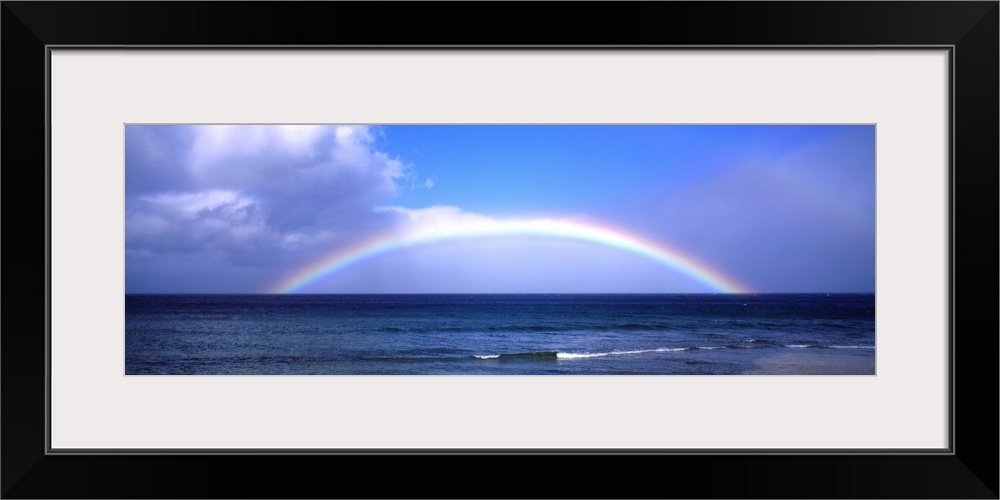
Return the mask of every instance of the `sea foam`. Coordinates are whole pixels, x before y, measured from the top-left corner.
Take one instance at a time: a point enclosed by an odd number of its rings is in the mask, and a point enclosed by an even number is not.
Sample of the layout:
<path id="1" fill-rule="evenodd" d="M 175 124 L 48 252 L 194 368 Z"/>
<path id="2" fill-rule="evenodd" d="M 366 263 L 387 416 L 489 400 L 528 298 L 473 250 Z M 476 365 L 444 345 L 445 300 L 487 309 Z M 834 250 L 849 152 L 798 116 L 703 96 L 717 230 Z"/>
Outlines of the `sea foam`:
<path id="1" fill-rule="evenodd" d="M 639 354 L 655 352 L 671 352 L 688 350 L 690 348 L 658 348 L 656 349 L 621 351 L 615 351 L 596 353 L 567 353 L 561 352 L 557 353 L 557 358 L 564 359 L 571 359 L 588 358 L 609 356 L 618 355 L 624 355 Z"/>
<path id="2" fill-rule="evenodd" d="M 664 348 L 637 350 L 588 353 L 550 352 L 549 351 L 539 352 L 508 353 L 502 354 L 493 354 L 473 355 L 474 358 L 486 360 L 492 360 L 497 359 L 501 360 L 516 359 L 542 360 L 549 359 L 578 359 L 610 356 L 640 354 L 658 352 L 668 352 L 685 351 L 692 348 L 687 347 L 679 348 Z"/>

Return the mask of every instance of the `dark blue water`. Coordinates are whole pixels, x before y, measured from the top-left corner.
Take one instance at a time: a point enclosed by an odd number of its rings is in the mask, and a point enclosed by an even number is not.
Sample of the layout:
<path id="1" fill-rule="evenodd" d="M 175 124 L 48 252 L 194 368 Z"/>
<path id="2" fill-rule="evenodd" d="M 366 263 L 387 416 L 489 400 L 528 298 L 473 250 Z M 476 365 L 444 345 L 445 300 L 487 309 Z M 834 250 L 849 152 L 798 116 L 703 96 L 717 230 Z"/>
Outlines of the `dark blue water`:
<path id="1" fill-rule="evenodd" d="M 875 336 L 875 294 L 578 294 L 478 295 L 126 295 L 125 300 L 125 374 L 402 374 L 528 374 L 749 374 L 782 362 L 804 373 L 848 373 L 837 366 L 866 366 L 860 373 L 874 374 Z"/>

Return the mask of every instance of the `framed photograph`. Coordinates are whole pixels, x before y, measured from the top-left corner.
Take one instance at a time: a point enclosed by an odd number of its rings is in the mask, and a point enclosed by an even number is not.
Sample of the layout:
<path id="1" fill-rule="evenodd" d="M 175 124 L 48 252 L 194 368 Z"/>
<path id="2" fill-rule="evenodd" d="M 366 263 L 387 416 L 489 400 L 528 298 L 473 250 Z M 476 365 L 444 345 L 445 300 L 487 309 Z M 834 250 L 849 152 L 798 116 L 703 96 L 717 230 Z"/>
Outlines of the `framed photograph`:
<path id="1" fill-rule="evenodd" d="M 997 498 L 996 429 L 973 422 L 996 422 L 996 336 L 964 333 L 997 330 L 996 314 L 969 297 L 995 292 L 995 233 L 997 218 L 997 3 L 638 4 L 611 8 L 636 28 L 606 40 L 581 27 L 557 35 L 543 18 L 504 13 L 526 29 L 523 42 L 488 29 L 474 34 L 456 26 L 381 37 L 348 19 L 380 19 L 402 28 L 416 11 L 474 15 L 481 5 L 266 3 L 111 4 L 6 2 L 3 8 L 7 195 L 8 260 L 38 261 L 34 280 L 9 265 L 9 289 L 38 290 L 8 298 L 4 346 L 3 496 L 298 497 L 318 485 L 301 467 L 337 467 L 344 475 L 375 467 L 408 479 L 381 485 L 350 482 L 325 496 L 467 496 L 458 484 L 421 489 L 416 461 L 438 460 L 456 474 L 493 485 L 526 464 L 569 462 L 585 474 L 614 470 L 659 474 L 649 486 L 554 482 L 542 495 L 692 497 L 916 497 Z M 523 496 L 522 484 L 503 480 L 490 496 Z M 247 468 L 283 472 L 248 484 L 237 479 Z M 607 23 L 608 10 L 582 3 L 577 14 Z M 690 471 L 677 489 L 661 470 Z M 697 33 L 680 19 L 714 18 Z M 349 27 L 324 30 L 320 18 Z M 484 454 L 503 466 L 486 471 Z"/>
<path id="2" fill-rule="evenodd" d="M 393 125 L 125 124 L 125 375 L 526 375 L 876 375 L 876 125 L 444 124 Z M 347 63 L 324 55 L 310 65 L 344 67 Z M 684 64 L 657 56 L 639 66 Z M 490 55 L 476 56 L 495 69 Z M 608 63 L 598 56 L 587 65 Z"/>

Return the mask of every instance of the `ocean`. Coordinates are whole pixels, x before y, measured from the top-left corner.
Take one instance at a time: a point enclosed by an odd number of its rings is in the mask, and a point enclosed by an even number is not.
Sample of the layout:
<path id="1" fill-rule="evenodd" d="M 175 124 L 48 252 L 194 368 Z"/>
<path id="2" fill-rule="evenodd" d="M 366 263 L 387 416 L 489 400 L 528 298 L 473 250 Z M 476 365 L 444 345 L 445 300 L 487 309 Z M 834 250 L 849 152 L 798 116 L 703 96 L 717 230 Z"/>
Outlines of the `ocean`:
<path id="1" fill-rule="evenodd" d="M 125 375 L 640 375 L 875 374 L 875 294 L 856 294 L 590 294 L 264 295 L 126 294 L 125 299 Z"/>

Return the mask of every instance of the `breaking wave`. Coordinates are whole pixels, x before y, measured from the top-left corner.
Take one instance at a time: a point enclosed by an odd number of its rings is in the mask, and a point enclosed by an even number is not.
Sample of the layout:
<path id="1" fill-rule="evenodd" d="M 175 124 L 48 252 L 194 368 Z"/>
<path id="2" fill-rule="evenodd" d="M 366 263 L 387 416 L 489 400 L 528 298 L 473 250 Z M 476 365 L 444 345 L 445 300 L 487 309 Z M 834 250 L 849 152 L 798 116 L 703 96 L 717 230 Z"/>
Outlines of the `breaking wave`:
<path id="1" fill-rule="evenodd" d="M 658 352 L 669 352 L 690 350 L 692 348 L 686 347 L 679 348 L 664 348 L 637 350 L 600 352 L 594 353 L 575 353 L 548 351 L 517 353 L 473 355 L 476 359 L 493 360 L 541 360 L 574 359 L 589 358 L 611 356 L 640 354 Z"/>

